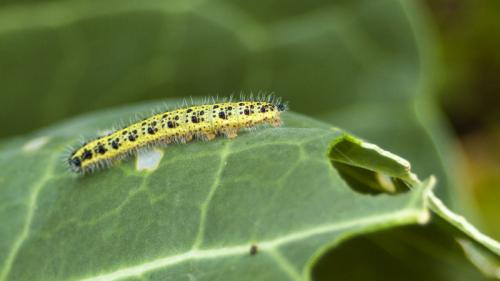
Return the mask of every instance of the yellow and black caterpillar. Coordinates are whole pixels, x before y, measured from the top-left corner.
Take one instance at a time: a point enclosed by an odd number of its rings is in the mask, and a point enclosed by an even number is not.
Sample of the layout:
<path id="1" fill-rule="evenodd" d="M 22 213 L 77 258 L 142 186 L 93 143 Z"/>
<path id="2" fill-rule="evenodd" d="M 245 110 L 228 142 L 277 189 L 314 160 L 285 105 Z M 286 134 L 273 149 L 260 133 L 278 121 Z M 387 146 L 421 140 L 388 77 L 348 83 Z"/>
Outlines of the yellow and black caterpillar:
<path id="1" fill-rule="evenodd" d="M 268 98 L 254 99 L 205 104 L 185 107 L 170 111 L 159 113 L 106 135 L 87 142 L 82 145 L 72 153 L 68 160 L 69 165 L 72 171 L 78 173 L 88 173 L 100 168 L 108 167 L 115 162 L 135 153 L 140 149 L 158 145 L 166 145 L 172 143 L 184 143 L 190 141 L 194 138 L 205 140 L 211 140 L 217 136 L 221 135 L 231 138 L 236 137 L 239 130 L 265 124 L 276 127 L 281 125 L 280 113 L 286 110 L 286 106 L 277 99 Z"/>

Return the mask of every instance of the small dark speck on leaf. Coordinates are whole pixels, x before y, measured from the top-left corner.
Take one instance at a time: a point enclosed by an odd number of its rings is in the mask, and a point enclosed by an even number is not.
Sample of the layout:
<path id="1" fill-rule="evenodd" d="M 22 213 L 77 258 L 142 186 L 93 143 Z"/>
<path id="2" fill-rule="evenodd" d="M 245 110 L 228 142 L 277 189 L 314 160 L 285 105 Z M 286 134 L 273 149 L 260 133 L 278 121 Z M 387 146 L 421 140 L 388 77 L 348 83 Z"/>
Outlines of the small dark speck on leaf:
<path id="1" fill-rule="evenodd" d="M 258 249 L 257 245 L 253 244 L 252 246 L 251 244 L 250 251 L 250 255 L 254 256 L 255 255 L 257 254 L 258 250 Z"/>

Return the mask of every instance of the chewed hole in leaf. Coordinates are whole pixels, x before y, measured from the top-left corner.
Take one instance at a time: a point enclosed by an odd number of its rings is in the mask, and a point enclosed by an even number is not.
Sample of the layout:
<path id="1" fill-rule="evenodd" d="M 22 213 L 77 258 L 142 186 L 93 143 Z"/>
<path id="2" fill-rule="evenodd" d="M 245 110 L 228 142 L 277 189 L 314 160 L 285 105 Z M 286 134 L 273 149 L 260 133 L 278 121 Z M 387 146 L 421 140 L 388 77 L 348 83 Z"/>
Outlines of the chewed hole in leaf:
<path id="1" fill-rule="evenodd" d="M 396 194 L 410 190 L 407 185 L 402 180 L 380 173 L 375 172 L 370 170 L 334 161 L 332 161 L 332 165 L 336 168 L 340 175 L 348 184 L 355 191 L 365 194 L 370 194 L 374 195 L 382 193 Z"/>
<path id="2" fill-rule="evenodd" d="M 330 159 L 333 166 L 352 189 L 360 193 L 376 195 L 381 193 L 396 194 L 408 191 L 413 176 L 409 170 L 409 165 L 407 161 L 398 157 L 371 144 L 363 142 L 350 136 L 346 135 L 330 147 L 329 154 Z"/>

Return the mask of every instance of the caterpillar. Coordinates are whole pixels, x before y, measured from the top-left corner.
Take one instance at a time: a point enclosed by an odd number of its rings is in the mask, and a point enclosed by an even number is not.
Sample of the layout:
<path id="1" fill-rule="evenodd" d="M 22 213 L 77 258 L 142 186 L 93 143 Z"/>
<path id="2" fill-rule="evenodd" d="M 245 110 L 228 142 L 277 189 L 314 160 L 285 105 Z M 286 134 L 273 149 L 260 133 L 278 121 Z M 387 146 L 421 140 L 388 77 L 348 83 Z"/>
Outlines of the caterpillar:
<path id="1" fill-rule="evenodd" d="M 278 99 L 264 98 L 232 100 L 180 107 L 174 110 L 158 113 L 122 128 L 84 143 L 77 149 L 73 151 L 68 159 L 69 168 L 73 172 L 83 174 L 91 172 L 101 168 L 106 168 L 123 159 L 135 154 L 140 149 L 147 148 L 158 145 L 167 145 L 173 143 L 185 143 L 194 139 L 211 140 L 218 136 L 224 136 L 228 138 L 235 138 L 241 129 L 253 128 L 259 125 L 270 125 L 276 128 L 282 124 L 280 113 L 286 110 L 287 106 Z"/>

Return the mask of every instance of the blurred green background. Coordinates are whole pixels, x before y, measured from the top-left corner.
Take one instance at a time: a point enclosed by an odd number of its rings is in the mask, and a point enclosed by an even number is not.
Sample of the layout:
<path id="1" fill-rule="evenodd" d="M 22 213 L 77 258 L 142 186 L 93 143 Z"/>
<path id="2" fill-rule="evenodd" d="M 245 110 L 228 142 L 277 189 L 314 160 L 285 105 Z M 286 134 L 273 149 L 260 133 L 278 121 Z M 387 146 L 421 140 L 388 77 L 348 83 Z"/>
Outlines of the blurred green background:
<path id="1" fill-rule="evenodd" d="M 434 173 L 439 179 L 437 194 L 455 210 L 463 213 L 494 238 L 500 239 L 500 224 L 496 223 L 500 207 L 500 156 L 499 97 L 500 83 L 500 5 L 498 1 L 437 0 L 433 1 L 362 0 L 312 1 L 201 1 L 134 1 L 130 0 L 82 1 L 3 1 L 0 5 L 0 137 L 5 138 L 27 133 L 61 120 L 85 113 L 140 101 L 170 98 L 225 95 L 263 91 L 273 92 L 289 101 L 292 110 L 319 118 L 356 134 L 410 160 L 416 172 L 424 178 Z"/>

